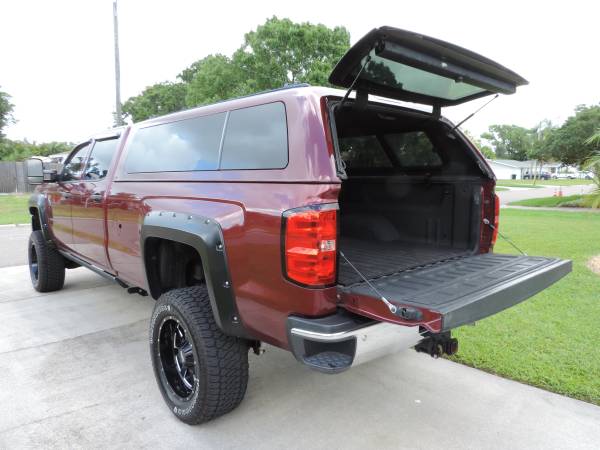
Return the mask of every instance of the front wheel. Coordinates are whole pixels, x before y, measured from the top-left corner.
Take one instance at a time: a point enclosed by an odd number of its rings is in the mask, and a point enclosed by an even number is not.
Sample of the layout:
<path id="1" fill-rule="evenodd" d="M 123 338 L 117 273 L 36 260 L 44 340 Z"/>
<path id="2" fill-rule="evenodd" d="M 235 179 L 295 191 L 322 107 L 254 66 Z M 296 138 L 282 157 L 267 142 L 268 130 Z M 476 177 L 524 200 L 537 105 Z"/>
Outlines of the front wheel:
<path id="1" fill-rule="evenodd" d="M 28 258 L 31 281 L 34 288 L 40 292 L 49 292 L 59 290 L 63 288 L 65 277 L 65 261 L 62 255 L 51 244 L 47 242 L 40 230 L 32 232 L 29 239 L 28 248 Z"/>
<path id="2" fill-rule="evenodd" d="M 239 405 L 245 395 L 248 379 L 248 343 L 241 339 L 223 334 L 215 322 L 206 286 L 194 286 L 170 291 L 162 295 L 157 302 L 152 315 L 150 327 L 150 352 L 155 375 L 161 394 L 174 415 L 185 423 L 194 424 L 205 422 L 229 412 Z"/>

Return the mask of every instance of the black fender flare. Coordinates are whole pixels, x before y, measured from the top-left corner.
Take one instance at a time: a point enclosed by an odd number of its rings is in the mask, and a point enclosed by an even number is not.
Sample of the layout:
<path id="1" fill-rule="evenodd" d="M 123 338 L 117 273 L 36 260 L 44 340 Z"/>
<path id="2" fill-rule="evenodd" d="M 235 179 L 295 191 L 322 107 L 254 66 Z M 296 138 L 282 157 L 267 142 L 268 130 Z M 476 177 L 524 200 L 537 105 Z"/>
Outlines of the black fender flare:
<path id="1" fill-rule="evenodd" d="M 151 238 L 160 238 L 188 245 L 195 249 L 201 257 L 206 284 L 215 321 L 223 333 L 230 335 L 248 339 L 252 339 L 242 324 L 237 308 L 226 255 L 222 230 L 218 222 L 210 218 L 170 211 L 151 211 L 144 216 L 141 228 L 140 242 L 147 283 L 153 298 L 158 298 L 161 294 L 156 283 L 152 281 L 146 254 L 146 239 Z"/>
<path id="2" fill-rule="evenodd" d="M 39 221 L 40 229 L 46 241 L 52 241 L 53 237 L 51 229 L 48 224 L 47 211 L 47 205 L 46 196 L 42 193 L 38 192 L 34 192 L 30 197 L 28 203 L 28 209 L 31 213 L 32 208 L 33 209 L 37 210 Z M 32 229 L 36 229 L 35 228 L 32 221 Z"/>

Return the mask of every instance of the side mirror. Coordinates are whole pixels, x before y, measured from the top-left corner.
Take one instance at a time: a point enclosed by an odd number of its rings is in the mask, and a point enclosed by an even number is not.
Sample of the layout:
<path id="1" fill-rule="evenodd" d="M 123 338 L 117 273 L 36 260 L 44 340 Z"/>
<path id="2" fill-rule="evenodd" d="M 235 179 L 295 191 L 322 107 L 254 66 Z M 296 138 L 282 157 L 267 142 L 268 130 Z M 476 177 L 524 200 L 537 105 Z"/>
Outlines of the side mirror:
<path id="1" fill-rule="evenodd" d="M 59 176 L 56 169 L 45 169 L 47 170 L 43 170 L 43 178 L 44 182 L 55 182 L 59 181 Z"/>
<path id="2" fill-rule="evenodd" d="M 38 158 L 31 158 L 26 161 L 28 183 L 32 185 L 40 184 L 44 182 L 44 176 L 43 161 Z"/>

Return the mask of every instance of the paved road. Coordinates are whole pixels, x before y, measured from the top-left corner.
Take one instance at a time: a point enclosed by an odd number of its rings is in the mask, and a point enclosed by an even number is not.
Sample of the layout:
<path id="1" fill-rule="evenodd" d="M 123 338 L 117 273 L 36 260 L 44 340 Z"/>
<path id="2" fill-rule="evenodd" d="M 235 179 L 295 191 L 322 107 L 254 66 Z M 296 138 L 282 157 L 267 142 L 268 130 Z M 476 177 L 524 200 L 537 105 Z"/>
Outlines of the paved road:
<path id="1" fill-rule="evenodd" d="M 504 205 L 514 201 L 533 198 L 550 197 L 556 193 L 558 187 L 545 187 L 543 188 L 531 188 L 527 189 L 519 188 L 506 191 L 501 191 L 497 193 L 500 198 L 501 205 Z M 562 186 L 562 190 L 563 196 L 585 194 L 593 190 L 595 186 L 593 185 L 578 185 L 574 186 Z"/>
<path id="2" fill-rule="evenodd" d="M 250 356 L 251 375 L 246 399 L 235 412 L 202 426 L 192 427 L 179 423 L 165 406 L 153 379 L 148 353 L 147 328 L 153 300 L 128 293 L 83 268 L 68 271 L 65 290 L 40 296 L 30 287 L 26 265 L 0 268 L 0 316 L 3 322 L 0 355 L 0 448 L 132 447 L 259 448 L 532 448 L 557 449 L 596 448 L 600 439 L 600 408 L 504 379 L 465 366 L 408 351 L 381 359 L 339 375 L 326 375 L 310 371 L 297 363 L 289 353 L 270 347 L 263 356 Z"/>

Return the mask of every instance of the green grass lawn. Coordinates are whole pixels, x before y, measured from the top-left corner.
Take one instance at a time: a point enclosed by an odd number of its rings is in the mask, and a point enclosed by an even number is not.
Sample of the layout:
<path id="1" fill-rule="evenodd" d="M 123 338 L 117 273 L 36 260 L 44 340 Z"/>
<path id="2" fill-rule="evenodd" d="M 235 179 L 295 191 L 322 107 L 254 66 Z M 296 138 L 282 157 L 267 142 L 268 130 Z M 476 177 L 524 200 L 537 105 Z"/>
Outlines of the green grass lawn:
<path id="1" fill-rule="evenodd" d="M 540 207 L 556 207 L 563 203 L 570 203 L 576 201 L 581 200 L 583 196 L 579 195 L 570 195 L 572 196 L 554 197 L 546 197 L 520 200 L 509 203 L 511 205 L 523 206 Z"/>
<path id="2" fill-rule="evenodd" d="M 584 207 L 589 206 L 584 203 L 585 199 L 591 197 L 586 195 L 570 195 L 572 196 L 554 197 L 546 197 L 520 200 L 509 203 L 509 205 L 536 207 L 559 207 L 563 206 L 570 207 Z"/>
<path id="3" fill-rule="evenodd" d="M 573 180 L 565 179 L 559 179 L 555 180 L 551 179 L 552 180 L 537 180 L 534 186 L 533 180 L 498 180 L 497 183 L 498 186 L 514 187 L 518 187 L 537 188 L 547 186 L 562 186 L 585 185 L 593 184 L 593 180 L 589 180 L 577 179 Z"/>
<path id="4" fill-rule="evenodd" d="M 495 189 L 496 192 L 506 191 L 510 190 L 508 188 L 504 187 L 502 187 L 496 186 Z"/>
<path id="5" fill-rule="evenodd" d="M 0 224 L 30 223 L 30 216 L 28 210 L 28 204 L 29 194 L 22 195 L 18 194 L 12 194 L 8 195 L 0 195 Z"/>
<path id="6" fill-rule="evenodd" d="M 538 184 L 539 182 L 534 185 L 528 180 L 498 180 L 496 186 L 512 187 L 533 188 L 541 188 L 545 186 L 543 186 Z M 524 181 L 526 182 L 521 182 Z"/>
<path id="7" fill-rule="evenodd" d="M 460 350 L 452 359 L 471 366 L 552 391 L 600 405 L 600 278 L 585 266 L 589 257 L 600 254 L 600 214 L 503 209 L 500 218 L 500 229 L 528 254 L 573 259 L 573 272 L 553 286 L 519 305 L 470 326 L 459 328 L 454 334 L 460 340 Z M 514 249 L 500 239 L 494 251 L 500 253 L 515 253 Z"/>

